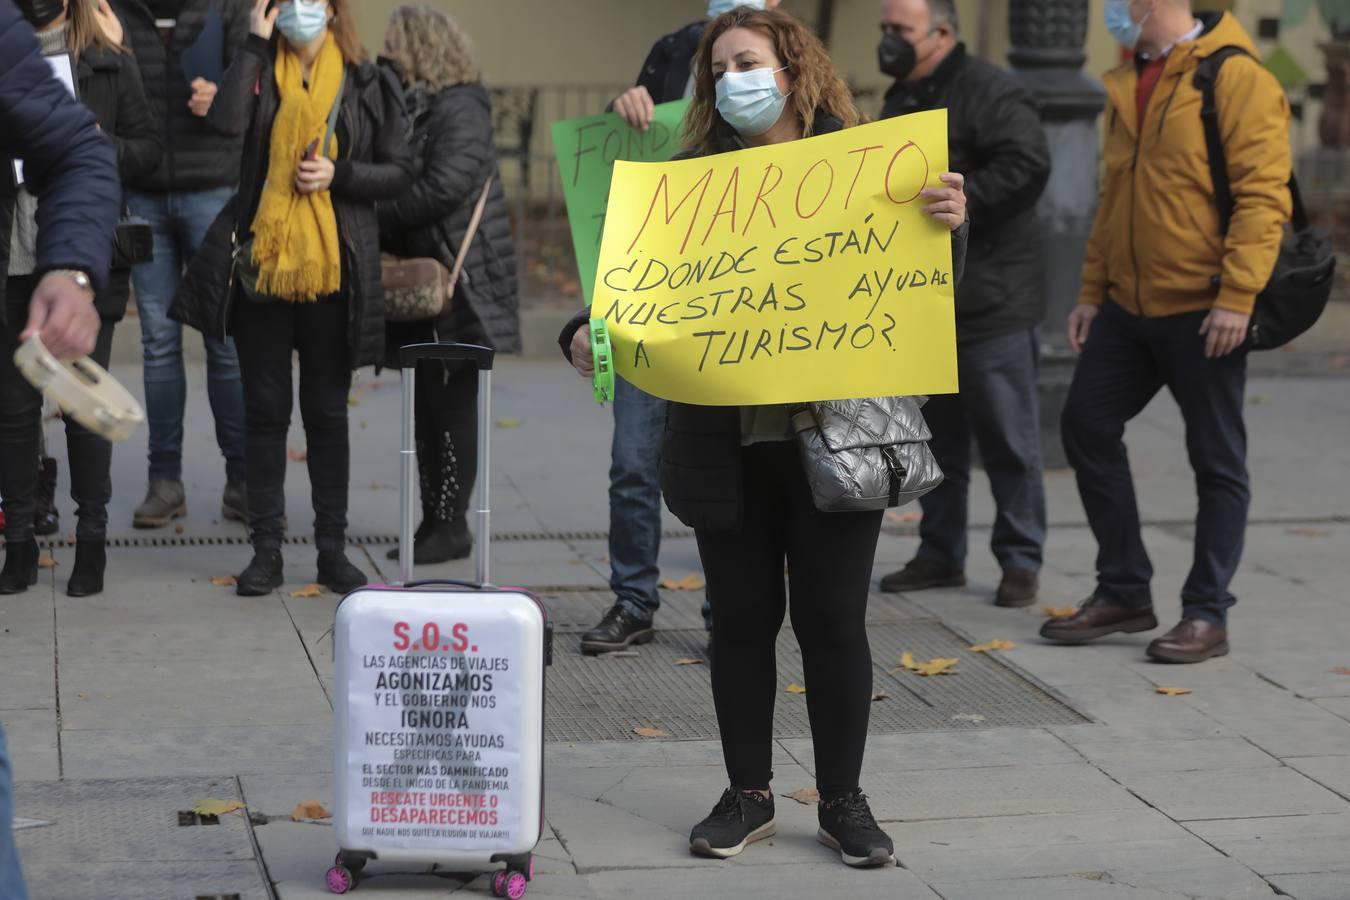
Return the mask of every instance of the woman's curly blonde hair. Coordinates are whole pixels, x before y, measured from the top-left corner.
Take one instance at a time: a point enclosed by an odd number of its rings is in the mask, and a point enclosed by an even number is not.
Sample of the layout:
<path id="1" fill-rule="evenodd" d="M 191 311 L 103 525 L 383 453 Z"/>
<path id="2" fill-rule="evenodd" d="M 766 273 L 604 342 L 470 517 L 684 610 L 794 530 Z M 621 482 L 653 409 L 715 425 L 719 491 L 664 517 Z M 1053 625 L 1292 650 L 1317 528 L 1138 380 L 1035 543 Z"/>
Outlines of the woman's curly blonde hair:
<path id="1" fill-rule="evenodd" d="M 383 55 L 393 61 L 404 81 L 409 84 L 425 84 L 434 90 L 460 84 L 475 83 L 481 81 L 481 72 L 473 44 L 469 36 L 449 14 L 424 4 L 405 4 L 391 12 L 386 34 Z"/>
<path id="2" fill-rule="evenodd" d="M 792 92 L 788 101 L 802 123 L 804 138 L 812 135 L 815 115 L 818 111 L 839 119 L 845 128 L 859 124 L 861 119 L 848 86 L 837 74 L 830 56 L 817 36 L 796 18 L 779 10 L 763 10 L 741 6 L 719 16 L 706 27 L 693 60 L 694 96 L 684 120 L 683 135 L 686 145 L 707 153 L 717 152 L 717 129 L 722 120 L 716 109 L 716 83 L 712 69 L 712 46 L 720 36 L 734 28 L 747 28 L 764 34 L 772 41 L 776 55 L 792 79 Z"/>

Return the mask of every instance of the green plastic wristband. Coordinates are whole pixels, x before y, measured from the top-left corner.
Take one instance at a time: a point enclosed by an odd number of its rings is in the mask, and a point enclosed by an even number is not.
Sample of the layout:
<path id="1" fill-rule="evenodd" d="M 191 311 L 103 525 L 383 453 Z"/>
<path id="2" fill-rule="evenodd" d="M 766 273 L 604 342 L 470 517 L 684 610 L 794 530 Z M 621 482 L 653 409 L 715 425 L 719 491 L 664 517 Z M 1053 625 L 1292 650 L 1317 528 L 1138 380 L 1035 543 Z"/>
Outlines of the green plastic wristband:
<path id="1" fill-rule="evenodd" d="M 595 401 L 601 405 L 613 401 L 615 390 L 615 378 L 613 366 L 612 347 L 606 320 L 602 318 L 592 318 L 589 323 L 594 366 L 593 381 L 593 393 Z"/>

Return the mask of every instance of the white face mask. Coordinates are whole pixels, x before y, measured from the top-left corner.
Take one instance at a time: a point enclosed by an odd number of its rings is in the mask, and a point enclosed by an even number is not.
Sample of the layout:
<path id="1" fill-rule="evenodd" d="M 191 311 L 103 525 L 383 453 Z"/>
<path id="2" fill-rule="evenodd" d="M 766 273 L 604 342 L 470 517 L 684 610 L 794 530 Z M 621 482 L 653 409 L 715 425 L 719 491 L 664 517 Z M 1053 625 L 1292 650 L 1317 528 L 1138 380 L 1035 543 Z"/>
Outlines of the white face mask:
<path id="1" fill-rule="evenodd" d="M 739 6 L 746 6 L 757 9 L 764 9 L 766 5 L 766 0 L 709 0 L 708 10 L 707 14 L 709 18 L 714 18 Z"/>
<path id="2" fill-rule="evenodd" d="M 743 72 L 724 72 L 716 84 L 716 106 L 719 113 L 742 136 L 758 136 L 772 128 L 782 114 L 787 98 L 778 87 L 775 74 L 787 68 L 773 69 L 762 67 Z"/>

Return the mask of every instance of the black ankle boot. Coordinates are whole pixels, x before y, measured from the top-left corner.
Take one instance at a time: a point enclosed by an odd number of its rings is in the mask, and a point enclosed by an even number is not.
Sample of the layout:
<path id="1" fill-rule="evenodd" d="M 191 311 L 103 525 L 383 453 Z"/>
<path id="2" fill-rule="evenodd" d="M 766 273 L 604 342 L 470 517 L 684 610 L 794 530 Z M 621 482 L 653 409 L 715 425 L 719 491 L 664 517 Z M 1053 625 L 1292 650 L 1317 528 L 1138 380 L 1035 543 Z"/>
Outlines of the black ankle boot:
<path id="1" fill-rule="evenodd" d="M 37 583 L 39 550 L 35 538 L 29 537 L 26 541 L 16 542 L 7 542 L 4 566 L 0 573 L 0 595 L 7 595 L 21 593 Z"/>
<path id="2" fill-rule="evenodd" d="M 435 526 L 436 522 L 433 516 L 424 510 L 422 520 L 413 535 L 414 550 L 416 553 L 416 547 L 425 540 L 426 536 Z M 399 557 L 399 547 L 396 546 L 387 552 L 386 558 L 390 560 L 397 560 Z"/>
<path id="3" fill-rule="evenodd" d="M 101 593 L 104 588 L 104 574 L 106 566 L 106 545 L 104 539 L 77 539 L 75 561 L 66 592 L 69 597 L 85 597 Z"/>
<path id="4" fill-rule="evenodd" d="M 344 551 L 340 549 L 319 550 L 316 582 L 337 594 L 346 594 L 368 583 L 367 578 L 363 572 L 349 561 Z"/>
<path id="5" fill-rule="evenodd" d="M 255 550 L 254 557 L 236 580 L 236 593 L 240 596 L 264 596 L 283 584 L 283 563 L 280 549 L 260 548 Z"/>
<path id="6" fill-rule="evenodd" d="M 473 537 L 469 530 L 465 519 L 460 518 L 450 522 L 435 522 L 423 537 L 414 544 L 414 561 L 416 565 L 425 565 L 466 558 L 472 553 Z"/>

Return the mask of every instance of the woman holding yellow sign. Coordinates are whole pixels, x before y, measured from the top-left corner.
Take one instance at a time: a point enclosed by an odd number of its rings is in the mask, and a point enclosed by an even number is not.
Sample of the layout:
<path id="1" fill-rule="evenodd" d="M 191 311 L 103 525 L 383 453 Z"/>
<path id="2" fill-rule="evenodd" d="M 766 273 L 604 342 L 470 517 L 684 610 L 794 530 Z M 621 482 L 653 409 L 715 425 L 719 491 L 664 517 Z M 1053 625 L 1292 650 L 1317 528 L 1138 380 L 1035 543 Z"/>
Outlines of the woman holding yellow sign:
<path id="1" fill-rule="evenodd" d="M 775 831 L 771 776 L 773 709 L 777 691 L 774 647 L 792 588 L 791 621 L 803 653 L 820 798 L 818 838 L 852 866 L 878 866 L 894 862 L 893 843 L 877 824 L 859 787 L 872 695 L 872 666 L 864 622 L 874 554 L 883 511 L 821 512 L 812 494 L 788 406 L 702 406 L 671 402 L 662 450 L 661 481 L 669 508 L 695 530 L 713 609 L 712 686 L 730 785 L 712 811 L 691 833 L 691 851 L 704 856 L 730 857 Z M 820 41 L 794 18 L 782 13 L 741 7 L 710 22 L 694 60 L 695 95 L 684 128 L 691 155 L 705 155 L 788 142 L 855 126 L 860 116 Z M 939 187 L 923 189 L 924 211 L 953 232 L 953 275 L 959 277 L 967 229 L 962 175 L 946 172 Z M 570 323 L 570 360 L 585 377 L 592 374 L 589 334 L 584 313 Z"/>

